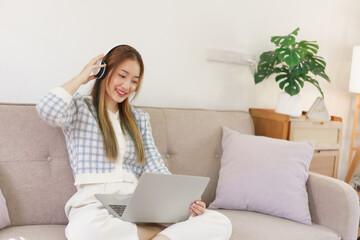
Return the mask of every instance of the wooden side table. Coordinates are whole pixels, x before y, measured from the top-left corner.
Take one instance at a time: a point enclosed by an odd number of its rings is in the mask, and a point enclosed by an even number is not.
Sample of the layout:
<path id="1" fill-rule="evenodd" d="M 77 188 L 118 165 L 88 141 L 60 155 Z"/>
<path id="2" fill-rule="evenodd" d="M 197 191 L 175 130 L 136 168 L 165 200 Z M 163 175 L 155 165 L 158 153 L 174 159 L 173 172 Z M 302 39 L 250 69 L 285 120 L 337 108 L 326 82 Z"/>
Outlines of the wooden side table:
<path id="1" fill-rule="evenodd" d="M 251 108 L 249 111 L 254 121 L 255 135 L 264 136 L 293 141 L 299 141 L 310 140 L 315 142 L 315 150 L 313 158 L 311 162 L 309 171 L 318 173 L 332 177 L 337 178 L 338 170 L 338 164 L 339 160 L 342 131 L 342 119 L 339 117 L 332 116 L 330 121 L 323 121 L 307 119 L 304 112 L 302 116 L 298 118 L 293 118 L 287 115 L 277 113 L 273 110 L 269 109 L 261 109 Z"/>

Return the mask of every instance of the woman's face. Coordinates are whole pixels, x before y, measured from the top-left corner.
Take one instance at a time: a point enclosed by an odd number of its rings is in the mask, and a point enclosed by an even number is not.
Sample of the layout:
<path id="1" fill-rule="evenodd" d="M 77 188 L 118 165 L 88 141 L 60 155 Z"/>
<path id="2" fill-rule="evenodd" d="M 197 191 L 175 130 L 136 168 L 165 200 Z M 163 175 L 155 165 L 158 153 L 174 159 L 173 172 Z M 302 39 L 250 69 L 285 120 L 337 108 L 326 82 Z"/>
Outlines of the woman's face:
<path id="1" fill-rule="evenodd" d="M 140 72 L 140 68 L 139 64 L 135 61 L 129 59 L 120 64 L 110 73 L 111 77 L 108 81 L 106 88 L 105 102 L 107 107 L 114 112 L 117 111 L 117 104 L 122 102 L 132 94 L 136 90 L 139 83 Z"/>

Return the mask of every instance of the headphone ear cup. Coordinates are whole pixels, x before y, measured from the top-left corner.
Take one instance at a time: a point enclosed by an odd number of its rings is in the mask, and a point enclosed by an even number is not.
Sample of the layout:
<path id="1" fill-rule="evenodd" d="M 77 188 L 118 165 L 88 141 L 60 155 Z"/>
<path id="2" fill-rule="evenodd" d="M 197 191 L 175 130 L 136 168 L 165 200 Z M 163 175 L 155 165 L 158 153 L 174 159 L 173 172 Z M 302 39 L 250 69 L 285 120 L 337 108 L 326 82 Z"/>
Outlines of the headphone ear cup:
<path id="1" fill-rule="evenodd" d="M 103 67 L 102 67 L 97 70 L 98 72 L 96 73 L 94 72 L 95 77 L 100 80 L 102 80 L 106 74 L 107 68 L 107 66 Z M 99 64 L 99 62 L 95 65 L 102 65 L 106 63 L 102 60 Z"/>

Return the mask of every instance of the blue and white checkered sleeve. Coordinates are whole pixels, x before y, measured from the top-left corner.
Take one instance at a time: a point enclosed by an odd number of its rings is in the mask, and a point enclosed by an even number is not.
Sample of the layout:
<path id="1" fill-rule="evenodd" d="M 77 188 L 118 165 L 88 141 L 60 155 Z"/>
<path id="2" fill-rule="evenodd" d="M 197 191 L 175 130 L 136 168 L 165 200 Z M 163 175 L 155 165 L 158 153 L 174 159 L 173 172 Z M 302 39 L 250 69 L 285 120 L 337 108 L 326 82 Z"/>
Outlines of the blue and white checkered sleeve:
<path id="1" fill-rule="evenodd" d="M 41 118 L 45 120 L 48 124 L 62 127 L 66 127 L 70 125 L 72 121 L 74 115 L 76 111 L 76 107 L 73 99 L 71 95 L 64 89 L 59 87 L 53 89 L 44 96 L 37 105 L 36 108 Z"/>
<path id="2" fill-rule="evenodd" d="M 142 130 L 142 136 L 145 153 L 145 164 L 143 167 L 143 172 L 147 172 L 160 173 L 171 174 L 165 165 L 163 160 L 156 146 L 155 145 L 154 140 L 152 135 L 152 131 L 150 123 L 150 118 L 148 114 L 149 113 L 143 112 L 142 111 L 140 119 L 140 123 Z"/>

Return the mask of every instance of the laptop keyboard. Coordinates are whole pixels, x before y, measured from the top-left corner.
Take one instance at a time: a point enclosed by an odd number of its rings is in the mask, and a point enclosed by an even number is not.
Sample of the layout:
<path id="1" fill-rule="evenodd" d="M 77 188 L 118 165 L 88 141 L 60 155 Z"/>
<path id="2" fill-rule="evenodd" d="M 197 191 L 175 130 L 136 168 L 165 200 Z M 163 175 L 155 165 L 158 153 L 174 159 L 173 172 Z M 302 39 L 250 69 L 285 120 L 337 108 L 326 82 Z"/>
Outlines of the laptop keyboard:
<path id="1" fill-rule="evenodd" d="M 122 216 L 124 211 L 126 207 L 126 205 L 108 205 L 120 216 Z"/>

